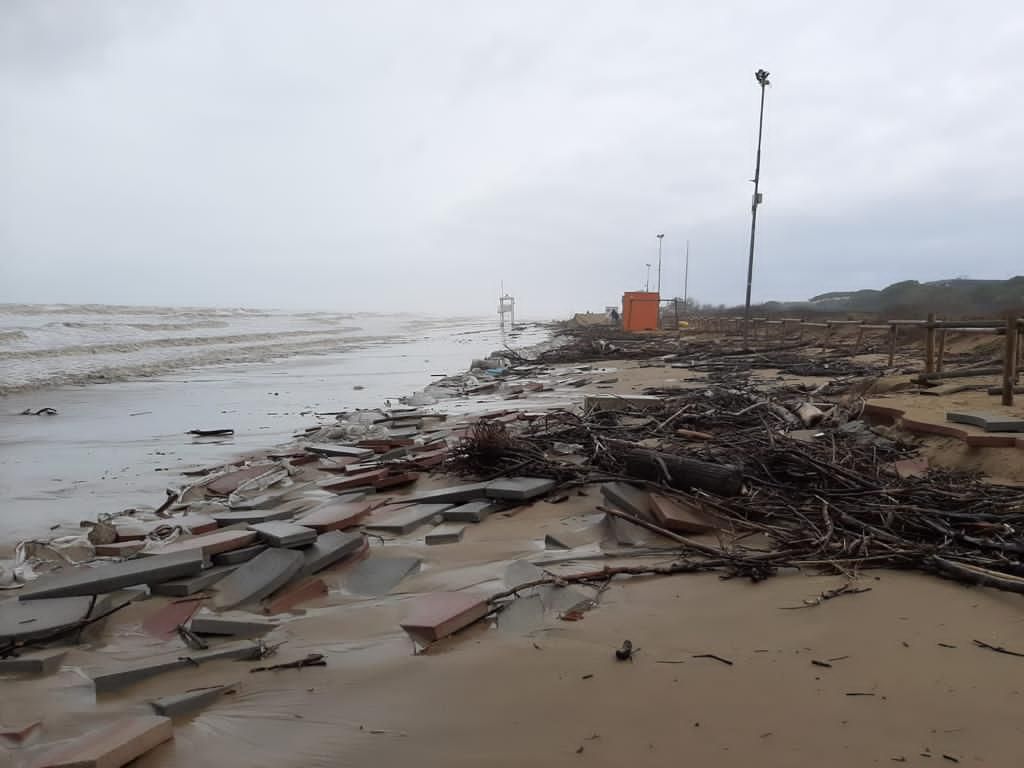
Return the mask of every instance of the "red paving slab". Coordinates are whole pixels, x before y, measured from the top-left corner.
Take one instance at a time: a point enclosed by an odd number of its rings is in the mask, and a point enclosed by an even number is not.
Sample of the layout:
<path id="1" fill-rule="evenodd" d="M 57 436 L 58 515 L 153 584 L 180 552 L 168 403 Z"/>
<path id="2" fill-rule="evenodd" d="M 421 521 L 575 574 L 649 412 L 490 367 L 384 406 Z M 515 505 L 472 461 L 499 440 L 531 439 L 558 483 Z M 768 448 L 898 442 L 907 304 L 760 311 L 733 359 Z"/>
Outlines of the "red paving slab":
<path id="1" fill-rule="evenodd" d="M 223 496 L 231 495 L 242 483 L 277 469 L 276 465 L 266 464 L 235 470 L 212 480 L 204 486 L 211 493 Z"/>
<path id="2" fill-rule="evenodd" d="M 426 594 L 416 599 L 412 610 L 400 626 L 417 643 L 424 646 L 450 635 L 480 619 L 489 612 L 490 606 L 486 598 L 476 594 L 464 592 L 438 592 Z"/>
<path id="3" fill-rule="evenodd" d="M 104 728 L 91 731 L 72 741 L 45 753 L 29 764 L 33 768 L 119 768 L 173 738 L 173 726 L 170 718 L 154 716 L 125 717 Z"/>
<path id="4" fill-rule="evenodd" d="M 177 627 L 188 622 L 200 607 L 203 601 L 199 599 L 188 599 L 180 602 L 173 602 L 165 605 L 149 614 L 142 622 L 142 629 L 149 635 L 162 639 L 168 639 L 176 633 Z"/>
<path id="5" fill-rule="evenodd" d="M 358 525 L 371 509 L 371 502 L 340 502 L 328 502 L 321 506 L 298 518 L 297 523 L 321 533 L 333 530 L 341 530 Z"/>
<path id="6" fill-rule="evenodd" d="M 226 530 L 201 535 L 183 538 L 169 544 L 153 554 L 166 554 L 199 549 L 207 560 L 216 554 L 245 547 L 255 543 L 258 534 L 254 531 L 236 530 Z"/>
<path id="7" fill-rule="evenodd" d="M 698 507 L 657 494 L 651 494 L 649 501 L 651 511 L 658 525 L 672 531 L 686 533 L 703 533 L 717 529 L 713 521 Z"/>
<path id="8" fill-rule="evenodd" d="M 299 604 L 313 600 L 327 593 L 326 583 L 320 577 L 311 577 L 294 584 L 286 586 L 266 601 L 263 608 L 264 613 L 272 615 L 289 611 Z"/>

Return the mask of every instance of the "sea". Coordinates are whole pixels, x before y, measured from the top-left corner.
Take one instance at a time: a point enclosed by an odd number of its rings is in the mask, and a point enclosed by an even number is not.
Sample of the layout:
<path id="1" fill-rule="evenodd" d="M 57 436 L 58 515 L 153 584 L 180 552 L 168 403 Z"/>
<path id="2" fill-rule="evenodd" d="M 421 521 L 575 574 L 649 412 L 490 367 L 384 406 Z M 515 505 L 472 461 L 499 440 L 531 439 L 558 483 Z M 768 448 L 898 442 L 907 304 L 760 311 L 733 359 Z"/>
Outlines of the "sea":
<path id="1" fill-rule="evenodd" d="M 495 317 L 441 317 L 408 313 L 380 314 L 334 311 L 298 312 L 273 309 L 0 304 L 0 555 L 19 539 L 44 538 L 51 527 L 96 518 L 97 514 L 160 504 L 166 488 L 180 484 L 182 469 L 223 462 L 284 443 L 307 427 L 325 422 L 321 413 L 375 407 L 418 391 L 440 376 L 466 371 L 471 361 L 508 346 L 527 347 L 544 342 L 549 332 L 541 323 L 501 329 Z M 187 433 L 193 429 L 234 429 L 232 437 L 197 440 Z"/>

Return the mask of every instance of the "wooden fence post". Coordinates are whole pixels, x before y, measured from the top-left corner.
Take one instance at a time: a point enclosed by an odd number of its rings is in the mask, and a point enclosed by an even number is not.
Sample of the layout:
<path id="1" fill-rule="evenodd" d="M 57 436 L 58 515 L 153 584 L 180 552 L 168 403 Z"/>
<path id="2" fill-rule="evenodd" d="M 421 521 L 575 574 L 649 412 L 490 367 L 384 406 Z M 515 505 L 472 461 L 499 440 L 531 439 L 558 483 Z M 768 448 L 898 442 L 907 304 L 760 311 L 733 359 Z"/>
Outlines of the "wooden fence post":
<path id="1" fill-rule="evenodd" d="M 935 317 L 935 313 L 929 313 L 927 317 L 927 323 L 925 341 L 925 373 L 934 373 L 935 369 L 934 356 L 935 358 L 935 326 L 934 328 Z"/>
<path id="2" fill-rule="evenodd" d="M 898 326 L 894 325 L 890 325 L 889 334 L 889 348 L 888 367 L 894 367 L 894 359 L 896 348 Z"/>
<path id="3" fill-rule="evenodd" d="M 1014 314 L 1010 314 L 1007 320 L 1004 359 L 1002 390 L 1002 404 L 1011 407 L 1014 403 L 1014 387 L 1016 376 L 1017 350 L 1017 338 L 1018 334 L 1017 319 Z"/>
<path id="4" fill-rule="evenodd" d="M 861 325 L 859 328 L 853 352 L 854 355 L 858 354 L 861 348 L 865 330 L 863 326 L 865 321 L 862 321 Z"/>
<path id="5" fill-rule="evenodd" d="M 947 330 L 944 328 L 939 330 L 938 339 L 938 344 L 937 357 L 935 367 L 936 372 L 942 373 L 944 369 L 944 358 L 946 343 L 946 338 Z"/>
<path id="6" fill-rule="evenodd" d="M 829 342 L 832 330 L 832 326 L 831 322 L 826 322 L 826 328 L 822 344 L 823 353 L 827 354 Z"/>

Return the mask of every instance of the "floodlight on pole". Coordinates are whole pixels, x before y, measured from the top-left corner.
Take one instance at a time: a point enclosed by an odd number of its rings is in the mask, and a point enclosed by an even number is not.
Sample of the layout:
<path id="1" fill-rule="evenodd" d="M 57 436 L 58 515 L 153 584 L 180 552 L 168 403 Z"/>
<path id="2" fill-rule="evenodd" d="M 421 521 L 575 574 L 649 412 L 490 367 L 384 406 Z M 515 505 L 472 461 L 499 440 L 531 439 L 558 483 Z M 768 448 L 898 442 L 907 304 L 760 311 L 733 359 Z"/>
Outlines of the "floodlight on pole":
<path id="1" fill-rule="evenodd" d="M 649 292 L 650 282 L 650 277 L 651 263 L 646 263 L 646 273 L 645 292 Z"/>
<path id="2" fill-rule="evenodd" d="M 664 236 L 663 232 L 656 235 L 658 242 L 658 258 L 657 281 L 657 290 L 660 295 L 661 289 L 662 254 L 662 243 Z"/>
<path id="3" fill-rule="evenodd" d="M 752 199 L 752 217 L 749 247 L 748 267 L 743 330 L 743 345 L 745 350 L 748 346 L 752 279 L 754 255 L 757 209 L 762 200 L 759 190 L 759 183 L 765 95 L 766 86 L 770 84 L 769 79 L 769 72 L 760 68 L 755 74 L 755 78 L 761 89 L 758 135 L 754 178 L 752 180 L 754 187 L 754 191 Z"/>

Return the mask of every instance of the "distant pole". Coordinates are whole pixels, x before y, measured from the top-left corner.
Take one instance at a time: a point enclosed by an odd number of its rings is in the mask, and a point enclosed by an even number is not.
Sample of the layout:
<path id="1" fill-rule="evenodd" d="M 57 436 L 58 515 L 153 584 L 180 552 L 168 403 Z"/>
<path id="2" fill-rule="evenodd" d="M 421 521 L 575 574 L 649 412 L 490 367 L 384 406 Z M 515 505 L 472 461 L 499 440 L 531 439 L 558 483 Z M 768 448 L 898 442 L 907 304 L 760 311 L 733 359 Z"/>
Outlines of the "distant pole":
<path id="1" fill-rule="evenodd" d="M 743 343 L 745 349 L 748 345 L 752 278 L 755 243 L 756 219 L 757 209 L 760 202 L 759 187 L 759 180 L 765 96 L 765 89 L 769 82 L 769 73 L 761 68 L 754 75 L 761 88 L 759 123 L 755 170 L 753 181 L 754 187 L 752 202 L 752 218 L 750 239 L 743 333 Z"/>
<path id="2" fill-rule="evenodd" d="M 689 242 L 688 238 L 686 242 L 685 255 L 684 282 L 684 311 L 688 311 L 688 275 L 690 250 L 689 246 Z"/>
<path id="3" fill-rule="evenodd" d="M 657 282 L 657 290 L 660 295 L 661 289 L 661 281 L 662 259 L 662 242 L 665 234 L 661 233 L 656 235 L 658 242 L 658 259 Z"/>
<path id="4" fill-rule="evenodd" d="M 646 263 L 645 265 L 647 270 L 646 275 L 645 292 L 649 292 L 650 277 L 651 263 Z"/>

